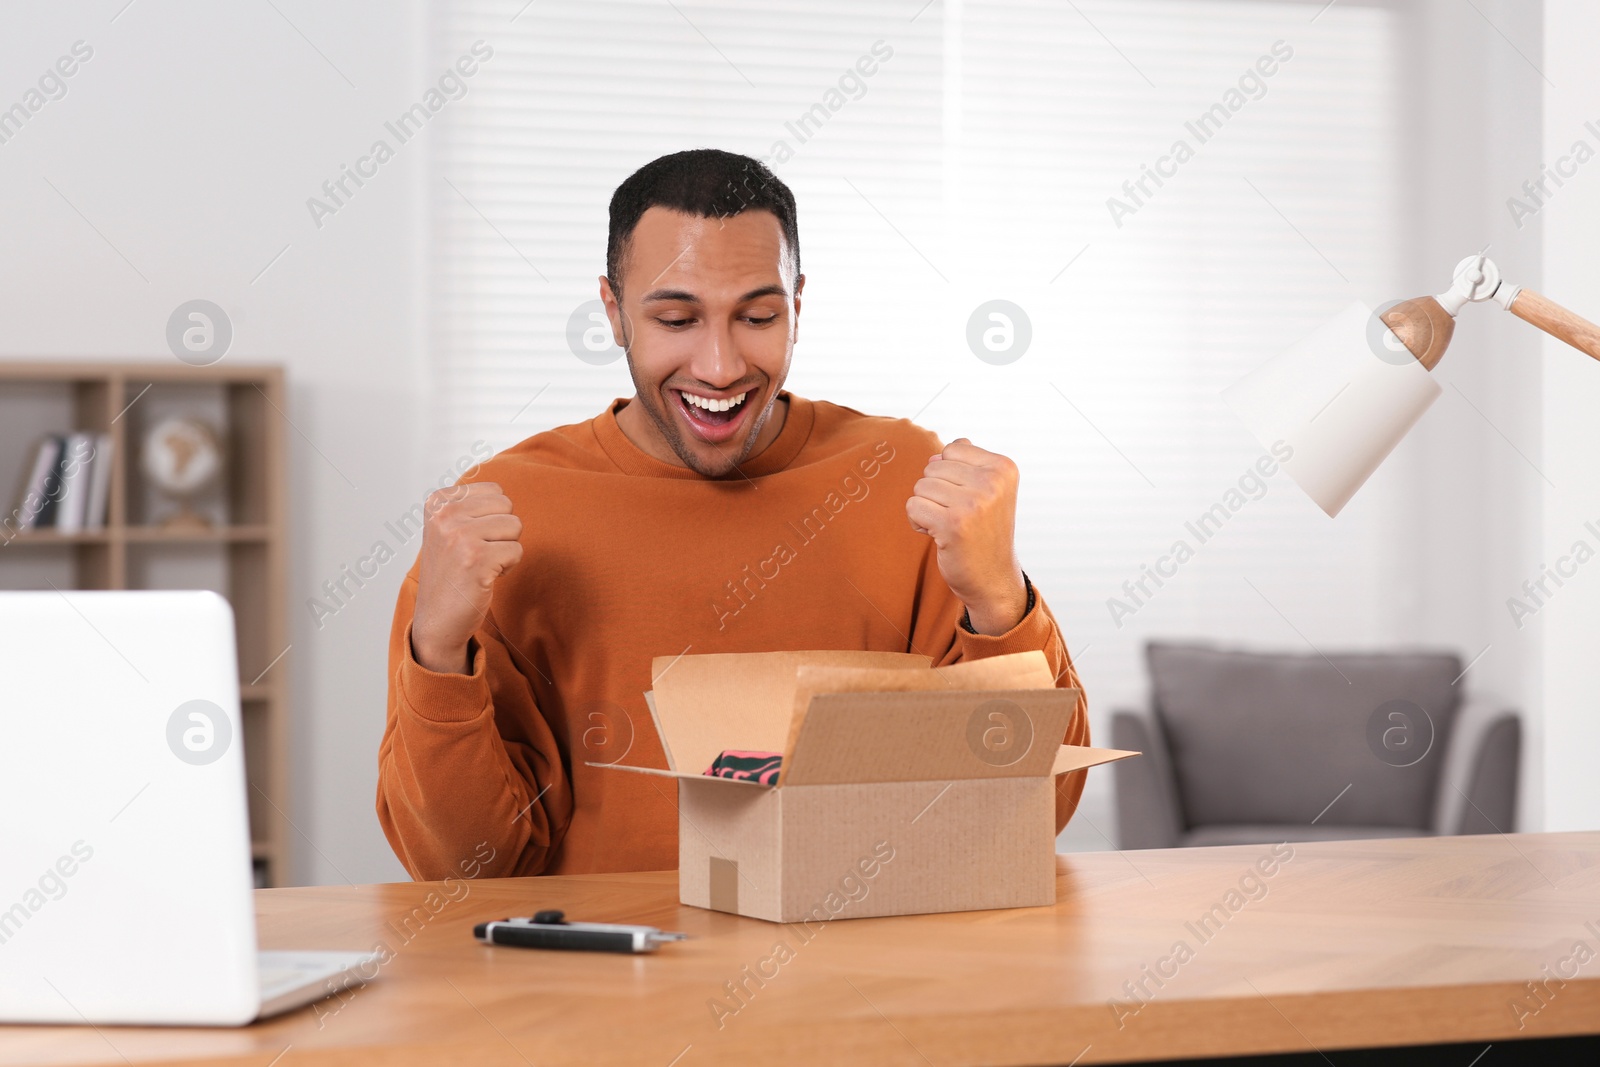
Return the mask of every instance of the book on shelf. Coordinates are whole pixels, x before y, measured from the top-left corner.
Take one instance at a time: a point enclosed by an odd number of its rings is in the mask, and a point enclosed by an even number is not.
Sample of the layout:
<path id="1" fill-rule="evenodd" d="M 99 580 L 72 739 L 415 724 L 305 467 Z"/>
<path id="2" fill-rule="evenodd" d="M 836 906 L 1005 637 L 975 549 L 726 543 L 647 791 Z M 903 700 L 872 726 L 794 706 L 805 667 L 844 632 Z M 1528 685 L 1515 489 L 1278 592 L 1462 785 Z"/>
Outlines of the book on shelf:
<path id="1" fill-rule="evenodd" d="M 106 526 L 113 461 L 113 438 L 108 432 L 96 435 L 93 458 L 89 470 L 87 509 L 85 524 L 86 529 L 99 530 Z"/>
<path id="2" fill-rule="evenodd" d="M 104 528 L 110 487 L 112 464 L 110 435 L 78 432 L 67 434 L 46 434 L 25 458 L 15 499 L 6 524 L 16 532 L 51 529 L 71 533 Z"/>
<path id="3" fill-rule="evenodd" d="M 90 469 L 95 457 L 94 434 L 76 432 L 66 436 L 60 465 L 61 483 L 56 515 L 56 528 L 64 533 L 81 532 L 85 527 L 90 479 Z"/>
<path id="4" fill-rule="evenodd" d="M 38 528 L 41 513 L 46 501 L 45 493 L 48 481 L 55 469 L 63 446 L 63 440 L 57 435 L 46 435 L 39 440 L 25 462 L 13 507 L 8 516 L 11 525 L 20 533 Z"/>

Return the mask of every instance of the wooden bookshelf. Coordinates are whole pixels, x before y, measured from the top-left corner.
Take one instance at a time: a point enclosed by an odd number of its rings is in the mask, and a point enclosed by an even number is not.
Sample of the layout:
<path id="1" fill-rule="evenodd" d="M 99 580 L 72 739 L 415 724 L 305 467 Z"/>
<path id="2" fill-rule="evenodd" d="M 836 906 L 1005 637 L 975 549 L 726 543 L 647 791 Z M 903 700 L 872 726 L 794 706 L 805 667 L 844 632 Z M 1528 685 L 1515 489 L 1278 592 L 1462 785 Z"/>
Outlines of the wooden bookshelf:
<path id="1" fill-rule="evenodd" d="M 174 360 L 164 363 L 0 362 L 0 507 L 11 508 L 17 479 L 39 435 L 79 431 L 110 434 L 114 445 L 106 528 L 66 534 L 50 529 L 0 536 L 0 589 L 64 589 L 211 588 L 227 597 L 235 612 L 250 816 L 257 884 L 265 887 L 294 884 L 289 866 L 288 729 L 287 508 L 284 375 L 280 367 L 268 365 L 186 366 Z M 164 529 L 162 504 L 146 483 L 139 464 L 143 435 L 165 414 L 194 413 L 218 428 L 226 455 L 223 475 L 207 504 L 217 525 L 204 531 Z"/>

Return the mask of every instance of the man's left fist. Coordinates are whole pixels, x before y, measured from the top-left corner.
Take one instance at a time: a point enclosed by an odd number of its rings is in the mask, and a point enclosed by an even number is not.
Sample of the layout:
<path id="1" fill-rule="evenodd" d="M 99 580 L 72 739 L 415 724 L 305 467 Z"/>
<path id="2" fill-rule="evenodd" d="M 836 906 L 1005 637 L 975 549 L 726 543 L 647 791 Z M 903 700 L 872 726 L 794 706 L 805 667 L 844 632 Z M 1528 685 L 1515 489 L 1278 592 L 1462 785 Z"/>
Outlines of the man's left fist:
<path id="1" fill-rule="evenodd" d="M 1000 635 L 1014 627 L 1026 612 L 1027 597 L 1022 571 L 1015 555 L 1014 532 L 1019 470 L 1009 458 L 984 450 L 964 438 L 955 440 L 931 458 L 905 507 L 913 528 L 934 538 L 939 569 L 953 592 L 966 606 L 972 627 L 981 634 Z"/>

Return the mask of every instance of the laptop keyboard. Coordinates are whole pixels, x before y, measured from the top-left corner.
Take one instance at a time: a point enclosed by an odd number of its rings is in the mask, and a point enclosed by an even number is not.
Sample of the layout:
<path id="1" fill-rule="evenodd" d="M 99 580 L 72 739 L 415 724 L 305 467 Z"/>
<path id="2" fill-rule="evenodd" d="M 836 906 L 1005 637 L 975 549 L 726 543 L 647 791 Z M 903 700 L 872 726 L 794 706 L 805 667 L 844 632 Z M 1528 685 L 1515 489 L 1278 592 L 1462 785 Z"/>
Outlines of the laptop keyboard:
<path id="1" fill-rule="evenodd" d="M 258 976 L 262 1000 L 267 1001 L 286 992 L 341 975 L 351 961 L 347 958 L 330 960 L 327 954 L 278 951 L 259 953 Z M 354 980 L 349 984 L 359 984 L 359 980 Z M 331 988 L 325 992 L 331 993 L 335 990 Z"/>
<path id="2" fill-rule="evenodd" d="M 267 999 L 297 987 L 305 982 L 311 976 L 303 970 L 274 966 L 263 965 L 258 968 L 258 975 L 262 999 Z"/>

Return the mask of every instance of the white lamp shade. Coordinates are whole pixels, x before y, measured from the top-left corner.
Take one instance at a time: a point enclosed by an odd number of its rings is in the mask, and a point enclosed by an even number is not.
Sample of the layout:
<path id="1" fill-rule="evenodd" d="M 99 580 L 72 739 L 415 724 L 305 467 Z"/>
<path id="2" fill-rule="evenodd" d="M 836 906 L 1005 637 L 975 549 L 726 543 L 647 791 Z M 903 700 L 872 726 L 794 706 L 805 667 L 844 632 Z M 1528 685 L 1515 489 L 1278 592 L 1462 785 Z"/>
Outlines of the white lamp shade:
<path id="1" fill-rule="evenodd" d="M 1308 336 L 1222 392 L 1223 398 L 1265 448 L 1276 454 L 1284 470 L 1330 516 L 1335 516 L 1443 391 L 1431 374 L 1387 333 L 1393 352 L 1380 358 L 1368 340 L 1373 310 L 1355 301 Z"/>

